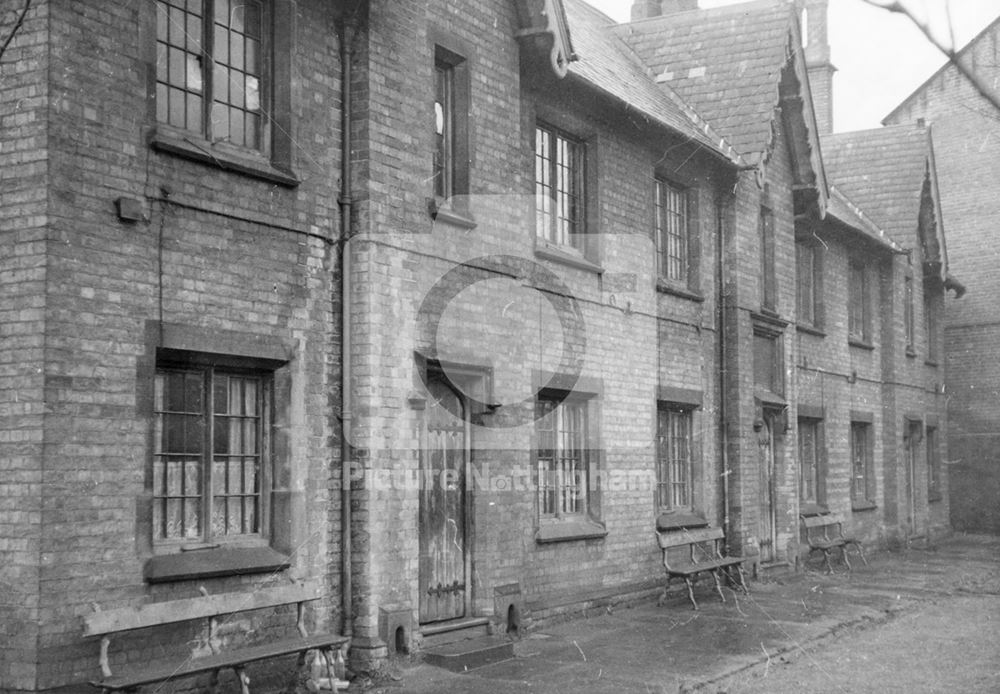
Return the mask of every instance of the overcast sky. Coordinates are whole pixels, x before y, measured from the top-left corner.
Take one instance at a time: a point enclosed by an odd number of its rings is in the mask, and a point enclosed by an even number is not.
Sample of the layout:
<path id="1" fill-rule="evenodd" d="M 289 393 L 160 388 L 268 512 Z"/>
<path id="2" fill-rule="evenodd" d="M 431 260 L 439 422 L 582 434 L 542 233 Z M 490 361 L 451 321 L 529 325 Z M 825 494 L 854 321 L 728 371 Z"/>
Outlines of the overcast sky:
<path id="1" fill-rule="evenodd" d="M 860 0 L 830 0 L 830 40 L 833 64 L 839 69 L 834 78 L 834 130 L 841 131 L 878 127 L 882 118 L 944 64 L 945 59 L 905 17 L 869 6 Z M 950 6 L 956 46 L 962 47 L 1000 14 L 1000 3 L 994 0 L 902 0 L 903 4 L 925 20 L 946 45 L 950 43 L 946 6 Z M 628 21 L 633 0 L 586 0 L 619 22 Z M 701 7 L 736 4 L 731 0 L 700 0 Z"/>

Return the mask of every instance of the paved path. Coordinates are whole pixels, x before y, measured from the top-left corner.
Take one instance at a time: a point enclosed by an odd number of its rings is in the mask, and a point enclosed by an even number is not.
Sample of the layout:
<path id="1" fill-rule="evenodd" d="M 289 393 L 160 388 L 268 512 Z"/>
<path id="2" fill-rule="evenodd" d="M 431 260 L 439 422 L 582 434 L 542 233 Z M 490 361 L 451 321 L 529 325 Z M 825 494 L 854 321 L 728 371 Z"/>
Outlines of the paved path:
<path id="1" fill-rule="evenodd" d="M 704 692 L 708 694 L 754 692 L 1000 692 L 1000 537 L 956 536 L 928 549 L 882 554 L 850 575 L 798 574 L 782 580 L 751 584 L 751 598 L 738 596 L 724 604 L 703 591 L 702 610 L 694 613 L 682 595 L 661 607 L 646 603 L 538 629 L 515 645 L 517 658 L 458 675 L 417 662 L 397 662 L 398 681 L 384 681 L 365 688 L 357 681 L 351 689 L 389 694 L 510 693 L 574 694 Z"/>

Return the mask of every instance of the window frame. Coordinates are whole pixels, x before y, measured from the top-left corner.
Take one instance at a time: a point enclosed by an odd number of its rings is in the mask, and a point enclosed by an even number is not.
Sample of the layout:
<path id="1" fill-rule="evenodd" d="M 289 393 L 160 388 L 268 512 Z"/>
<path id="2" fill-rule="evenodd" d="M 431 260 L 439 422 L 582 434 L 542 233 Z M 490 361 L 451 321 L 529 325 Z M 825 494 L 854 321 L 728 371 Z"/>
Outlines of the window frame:
<path id="1" fill-rule="evenodd" d="M 535 239 L 544 246 L 583 256 L 587 253 L 586 235 L 588 210 L 587 171 L 587 146 L 584 140 L 544 121 L 539 120 L 535 122 L 533 159 L 535 204 Z M 560 217 L 557 212 L 559 205 L 557 198 L 558 194 L 565 194 L 575 201 L 573 218 L 566 220 L 570 226 L 565 231 L 566 239 L 562 241 L 559 227 Z M 566 152 L 572 156 L 569 165 L 563 167 L 569 170 L 568 180 L 572 188 L 568 191 L 561 191 L 550 182 L 559 180 L 558 171 L 560 165 L 559 142 L 566 143 Z M 543 133 L 549 138 L 544 157 L 541 153 L 543 148 L 541 138 Z M 545 212 L 538 207 L 544 199 L 551 207 Z M 548 178 L 539 180 L 543 169 Z M 550 192 L 542 192 L 546 187 Z M 549 222 L 542 222 L 547 217 Z"/>
<path id="2" fill-rule="evenodd" d="M 799 460 L 799 502 L 804 505 L 811 504 L 826 509 L 826 468 L 824 456 L 824 419 L 813 417 L 799 416 L 797 424 L 797 439 L 796 448 Z M 811 451 L 805 450 L 809 447 L 805 435 L 806 431 L 811 433 Z M 811 460 L 810 469 L 807 475 L 807 460 Z"/>
<path id="3" fill-rule="evenodd" d="M 925 287 L 923 300 L 924 312 L 925 340 L 927 345 L 926 362 L 930 365 L 936 366 L 939 362 L 938 335 L 938 315 L 933 304 L 933 297 Z"/>
<path id="4" fill-rule="evenodd" d="M 156 74 L 157 92 L 157 122 L 185 132 L 190 132 L 214 144 L 225 142 L 229 135 L 216 137 L 212 126 L 217 120 L 213 114 L 217 103 L 252 113 L 251 109 L 241 109 L 236 102 L 219 100 L 222 91 L 216 83 L 216 71 L 220 65 L 256 79 L 258 83 L 258 112 L 255 117 L 259 120 L 254 143 L 229 144 L 235 149 L 261 153 L 267 157 L 270 153 L 270 98 L 273 81 L 270 57 L 273 53 L 273 30 L 272 5 L 266 0 L 254 0 L 260 7 L 259 27 L 260 33 L 257 74 L 250 73 L 247 65 L 245 47 L 241 52 L 244 60 L 240 65 L 222 61 L 221 50 L 216 45 L 218 23 L 215 13 L 218 5 L 229 4 L 229 0 L 202 0 L 202 14 L 198 16 L 201 36 L 194 46 L 198 52 L 184 51 L 190 55 L 195 55 L 199 64 L 201 88 L 200 127 L 194 128 L 172 122 L 169 104 L 163 104 L 162 97 L 172 90 L 194 93 L 188 88 L 191 76 L 190 65 L 185 73 L 187 78 L 182 86 L 170 78 L 171 68 L 163 78 L 159 57 L 161 8 L 168 6 L 167 15 L 175 8 L 187 17 L 191 14 L 183 7 L 173 4 L 174 0 L 156 0 L 158 53 Z M 228 34 L 225 55 L 232 57 L 232 37 Z M 173 44 L 166 43 L 167 50 L 177 47 Z M 161 119 L 161 108 L 165 111 L 166 119 Z M 168 69 L 173 61 L 166 59 Z M 190 36 L 185 28 L 184 32 L 190 41 Z M 246 38 L 251 38 L 248 33 L 242 35 Z M 168 26 L 175 26 L 168 19 Z M 232 25 L 226 26 L 232 32 Z M 165 93 L 161 94 L 161 84 Z"/>
<path id="5" fill-rule="evenodd" d="M 821 332 L 825 324 L 823 293 L 823 254 L 821 245 L 797 240 L 795 244 L 796 248 L 796 316 L 797 324 Z M 804 264 L 808 265 L 808 273 L 803 271 Z M 802 257 L 808 253 L 808 260 Z M 803 296 L 808 291 L 808 299 Z"/>
<path id="6" fill-rule="evenodd" d="M 146 113 L 149 126 L 149 143 L 154 150 L 184 158 L 217 168 L 289 187 L 296 187 L 301 182 L 293 168 L 294 157 L 292 99 L 294 84 L 291 57 L 294 53 L 294 3 L 290 0 L 261 0 L 263 10 L 262 25 L 262 40 L 269 45 L 261 50 L 262 64 L 267 64 L 261 79 L 261 148 L 253 149 L 221 141 L 209 141 L 203 127 L 201 132 L 178 127 L 159 121 L 157 110 L 158 58 L 157 37 L 159 3 L 145 3 L 140 10 L 140 42 L 146 67 Z M 211 60 L 201 59 L 201 65 L 211 64 Z M 207 0 L 203 0 L 203 7 L 213 7 Z M 207 22 L 201 22 L 203 36 Z"/>
<path id="7" fill-rule="evenodd" d="M 904 333 L 905 349 L 907 356 L 916 356 L 915 341 L 915 310 L 914 281 L 912 273 L 908 272 L 904 277 Z"/>
<path id="8" fill-rule="evenodd" d="M 534 486 L 534 511 L 536 526 L 535 539 L 539 544 L 604 538 L 607 534 L 607 530 L 601 519 L 601 453 L 599 425 L 600 417 L 600 397 L 603 387 L 600 379 L 584 376 L 574 379 L 563 374 L 539 371 L 533 374 L 536 391 L 535 401 L 536 415 L 531 441 L 532 479 Z M 551 402 L 550 413 L 563 405 L 580 409 L 586 431 L 580 436 L 583 465 L 583 496 L 580 508 L 570 513 L 547 513 L 544 508 L 542 466 L 547 457 L 543 455 L 542 429 L 545 425 L 544 417 L 538 417 L 541 402 Z M 563 391 L 561 383 L 571 388 Z"/>
<path id="9" fill-rule="evenodd" d="M 928 501 L 939 501 L 944 497 L 941 488 L 941 478 L 942 474 L 940 444 L 937 426 L 925 426 L 925 443 L 927 462 Z"/>
<path id="10" fill-rule="evenodd" d="M 656 275 L 660 281 L 686 288 L 691 288 L 695 267 L 692 261 L 695 249 L 692 239 L 694 195 L 691 189 L 657 173 L 654 177 L 653 196 L 653 234 L 656 251 Z M 671 245 L 665 242 L 669 236 L 679 248 L 675 255 L 667 256 Z M 669 271 L 670 263 L 664 262 L 667 257 L 679 266 L 676 273 Z M 672 209 L 664 202 L 668 199 L 674 199 L 681 209 Z M 677 220 L 675 224 L 667 224 L 668 214 L 671 219 Z M 672 233 L 672 228 L 676 229 L 678 233 Z"/>
<path id="11" fill-rule="evenodd" d="M 867 510 L 876 507 L 876 496 L 874 472 L 874 427 L 873 422 L 860 420 L 853 418 L 850 423 L 849 440 L 851 467 L 851 498 L 853 510 Z"/>
<path id="12" fill-rule="evenodd" d="M 867 265 L 858 259 L 852 258 L 848 261 L 848 340 L 854 346 L 871 347 L 872 341 L 871 296 L 870 275 Z"/>
<path id="13" fill-rule="evenodd" d="M 655 505 L 657 513 L 683 511 L 693 511 L 696 505 L 695 500 L 696 459 L 695 451 L 694 428 L 695 405 L 661 401 L 656 404 L 656 449 L 655 454 L 656 470 Z M 673 440 L 666 445 L 664 440 L 675 432 L 672 424 L 677 421 L 682 422 L 686 428 L 684 459 L 680 463 L 685 475 L 683 497 L 682 501 L 678 502 L 674 493 L 678 484 L 672 472 L 678 467 L 672 455 L 664 456 L 665 449 L 674 451 Z M 669 433 L 665 438 L 664 431 L 665 422 Z"/>
<path id="14" fill-rule="evenodd" d="M 772 331 L 764 327 L 754 326 L 753 333 L 753 348 L 754 384 L 756 389 L 762 388 L 772 395 L 784 399 L 785 391 L 784 352 L 783 333 Z M 762 378 L 764 364 L 763 357 L 768 355 L 762 354 L 758 348 L 765 341 L 772 345 L 770 362 L 767 366 L 768 379 Z"/>
<path id="15" fill-rule="evenodd" d="M 587 518 L 591 512 L 589 495 L 590 481 L 589 420 L 586 400 L 564 398 L 561 394 L 541 393 L 536 400 L 535 446 L 537 506 L 539 521 L 560 521 Z M 563 428 L 567 417 L 572 412 L 580 417 L 576 429 L 571 431 L 575 436 L 575 464 L 579 470 L 579 479 L 571 485 L 561 483 L 559 463 L 567 460 L 562 434 L 566 434 L 567 430 Z M 567 489 L 576 489 L 578 508 L 568 510 L 563 506 L 567 500 L 560 492 Z M 551 449 L 543 448 L 543 432 L 551 432 L 554 444 Z M 554 508 L 547 511 L 548 489 L 554 489 L 552 500 Z M 542 403 L 549 403 L 552 407 L 547 413 L 541 413 Z M 550 485 L 544 481 L 555 477 L 555 485 Z M 543 428 L 548 422 L 552 422 L 552 429 Z M 542 451 L 551 451 L 551 456 L 543 456 Z"/>
<path id="16" fill-rule="evenodd" d="M 198 538 L 161 536 L 156 526 L 156 508 L 162 498 L 166 507 L 167 497 L 156 495 L 156 457 L 170 455 L 161 451 L 160 445 L 155 436 L 151 453 L 153 473 L 152 512 L 152 544 L 155 552 L 183 551 L 209 547 L 265 546 L 269 543 L 271 518 L 270 493 L 272 486 L 273 451 L 271 434 L 274 412 L 274 374 L 272 370 L 236 365 L 231 362 L 219 364 L 197 359 L 190 360 L 167 357 L 157 360 L 154 377 L 158 383 L 163 374 L 196 374 L 200 376 L 203 410 L 199 418 L 203 432 L 202 448 L 199 454 L 198 504 L 202 527 Z M 216 457 L 214 433 L 217 419 L 223 414 L 218 412 L 214 402 L 214 379 L 218 376 L 231 376 L 255 380 L 258 384 L 256 399 L 257 412 L 256 437 L 259 462 L 257 472 L 258 488 L 255 495 L 257 503 L 257 532 L 218 535 L 213 530 L 213 505 L 217 496 L 214 481 Z M 154 387 L 153 406 L 154 423 L 168 413 L 162 410 Z M 154 425 L 154 433 L 165 429 Z M 161 512 L 165 523 L 166 514 Z"/>
<path id="17" fill-rule="evenodd" d="M 468 46 L 443 32 L 429 29 L 433 55 L 433 89 L 434 145 L 432 149 L 432 176 L 431 181 L 432 215 L 436 217 L 438 212 L 447 210 L 459 214 L 467 214 L 467 197 L 470 192 L 470 173 L 471 147 L 470 136 L 471 84 L 470 80 L 472 53 Z M 440 103 L 444 132 L 438 133 L 438 107 Z M 442 86 L 446 87 L 442 96 Z"/>
<path id="18" fill-rule="evenodd" d="M 759 208 L 758 223 L 758 239 L 760 246 L 760 303 L 762 312 L 778 315 L 778 280 L 776 270 L 776 241 L 775 218 L 769 200 L 763 200 Z"/>

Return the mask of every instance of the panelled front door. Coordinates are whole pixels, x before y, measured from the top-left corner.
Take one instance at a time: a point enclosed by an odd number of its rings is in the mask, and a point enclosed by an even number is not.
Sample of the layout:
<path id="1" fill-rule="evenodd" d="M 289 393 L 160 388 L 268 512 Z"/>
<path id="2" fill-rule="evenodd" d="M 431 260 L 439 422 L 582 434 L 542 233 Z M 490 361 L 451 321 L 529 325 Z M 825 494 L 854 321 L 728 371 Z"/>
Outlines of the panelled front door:
<path id="1" fill-rule="evenodd" d="M 776 560 L 776 542 L 777 526 L 775 496 L 775 456 L 773 435 L 774 427 L 774 420 L 771 415 L 765 414 L 762 427 L 758 433 L 759 453 L 759 497 L 760 501 L 759 514 L 759 528 L 758 539 L 760 550 L 760 561 L 766 563 Z"/>
<path id="2" fill-rule="evenodd" d="M 465 617 L 468 600 L 466 567 L 467 563 L 465 490 L 468 455 L 468 412 L 462 397 L 440 376 L 431 376 L 428 381 L 429 396 L 426 413 L 426 436 L 423 454 L 419 514 L 420 557 L 419 562 L 420 622 L 426 623 Z"/>

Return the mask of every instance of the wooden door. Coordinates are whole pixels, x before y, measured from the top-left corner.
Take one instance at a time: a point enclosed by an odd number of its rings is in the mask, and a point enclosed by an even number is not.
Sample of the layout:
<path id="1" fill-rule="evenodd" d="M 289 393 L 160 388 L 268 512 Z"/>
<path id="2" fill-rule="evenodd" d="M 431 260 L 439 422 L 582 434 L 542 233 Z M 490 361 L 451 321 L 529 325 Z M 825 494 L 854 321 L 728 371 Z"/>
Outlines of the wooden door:
<path id="1" fill-rule="evenodd" d="M 759 524 L 758 541 L 760 549 L 760 562 L 770 562 L 776 560 L 776 539 L 777 527 L 774 474 L 775 468 L 775 456 L 773 435 L 774 427 L 773 417 L 765 415 L 763 419 L 763 426 L 758 433 L 759 453 L 759 498 L 760 502 L 759 511 Z"/>
<path id="2" fill-rule="evenodd" d="M 441 621 L 464 617 L 468 600 L 466 568 L 467 563 L 465 489 L 468 455 L 468 414 L 463 398 L 440 377 L 431 377 L 428 384 L 429 396 L 426 414 L 426 436 L 423 454 L 419 514 L 420 557 L 419 562 L 420 623 Z"/>

